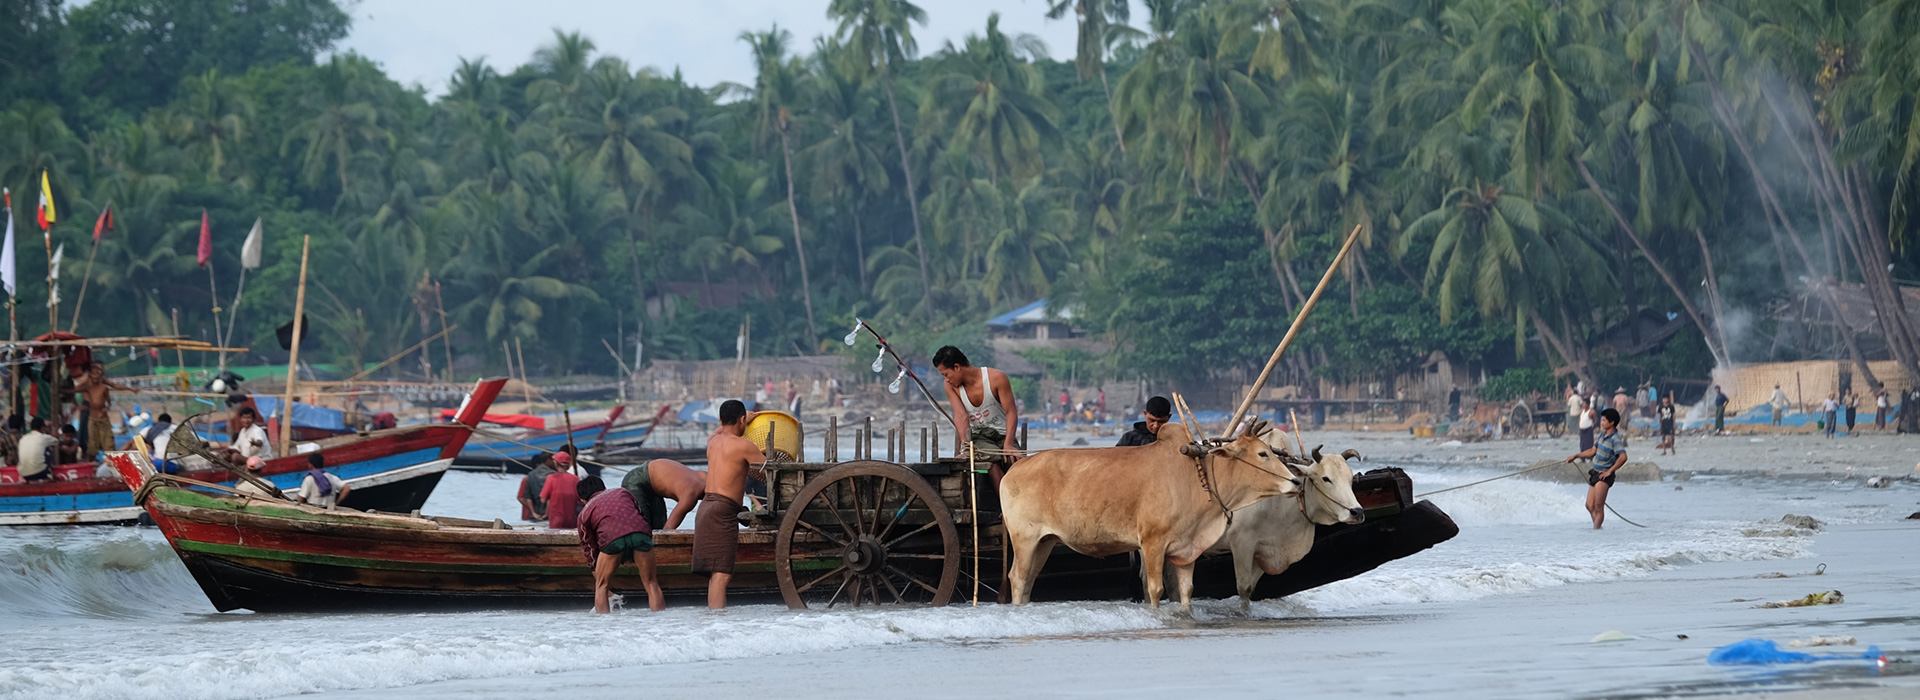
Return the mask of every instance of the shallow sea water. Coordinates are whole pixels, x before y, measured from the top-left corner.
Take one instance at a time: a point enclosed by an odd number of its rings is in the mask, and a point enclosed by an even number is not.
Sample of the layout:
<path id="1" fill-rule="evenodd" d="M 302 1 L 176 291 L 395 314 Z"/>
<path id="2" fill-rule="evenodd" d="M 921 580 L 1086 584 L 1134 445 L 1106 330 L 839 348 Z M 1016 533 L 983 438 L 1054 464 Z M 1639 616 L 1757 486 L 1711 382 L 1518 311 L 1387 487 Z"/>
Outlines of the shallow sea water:
<path id="1" fill-rule="evenodd" d="M 1556 666 L 1578 667 L 1590 652 L 1580 644 L 1610 618 L 1685 629 L 1690 621 L 1661 606 L 1662 595 L 1716 596 L 1756 567 L 1800 575 L 1817 560 L 1816 536 L 1778 524 L 1783 513 L 1808 514 L 1837 526 L 1891 523 L 1914 509 L 1920 488 L 1867 489 L 1856 483 L 1745 477 L 1700 477 L 1688 482 L 1619 486 L 1611 501 L 1644 529 L 1615 520 L 1593 533 L 1581 505 L 1585 487 L 1510 479 L 1432 497 L 1462 526 L 1459 538 L 1367 574 L 1279 601 L 1259 601 L 1243 616 L 1238 600 L 1200 601 L 1191 615 L 1121 602 L 807 612 L 760 604 L 716 613 L 684 606 L 649 615 L 642 606 L 604 617 L 566 611 L 405 614 L 216 614 L 159 533 L 147 527 L 67 527 L 0 531 L 0 633 L 10 651 L 0 669 L 0 697 L 121 698 L 240 698 L 361 691 L 367 696 L 520 696 L 576 681 L 609 697 L 624 696 L 615 680 L 637 666 L 673 664 L 675 676 L 760 677 L 783 665 L 824 674 L 904 663 L 898 686 L 935 681 L 921 695 L 951 696 L 959 686 L 936 684 L 956 653 L 994 664 L 1124 660 L 1139 655 L 1129 668 L 1221 664 L 1243 651 L 1271 647 L 1338 663 L 1391 665 L 1384 678 L 1404 677 L 1408 694 L 1452 697 L 1595 695 L 1685 694 L 1750 682 L 1669 650 L 1649 653 L 1645 683 L 1617 675 L 1603 684 L 1552 685 Z M 486 520 L 518 514 L 511 494 L 519 478 L 449 472 L 424 511 Z M 1104 676 L 1058 678 L 1001 689 L 1049 694 L 1136 695 L 1151 690 L 1121 671 Z M 1847 622 L 1886 639 L 1846 632 L 1892 649 L 1920 649 L 1920 626 L 1887 620 Z M 1497 470 L 1414 466 L 1416 494 L 1497 475 Z M 1860 680 L 1818 668 L 1778 683 L 1816 687 Z M 1207 694 L 1268 694 L 1269 686 L 1223 682 Z M 1893 608 L 1920 617 L 1920 591 L 1909 584 Z M 1722 626 L 1735 605 L 1700 611 L 1702 626 Z M 1311 694 L 1345 695 L 1334 683 Z M 1888 561 L 1918 557 L 1910 547 Z M 1795 588 L 1823 589 L 1814 578 Z"/>

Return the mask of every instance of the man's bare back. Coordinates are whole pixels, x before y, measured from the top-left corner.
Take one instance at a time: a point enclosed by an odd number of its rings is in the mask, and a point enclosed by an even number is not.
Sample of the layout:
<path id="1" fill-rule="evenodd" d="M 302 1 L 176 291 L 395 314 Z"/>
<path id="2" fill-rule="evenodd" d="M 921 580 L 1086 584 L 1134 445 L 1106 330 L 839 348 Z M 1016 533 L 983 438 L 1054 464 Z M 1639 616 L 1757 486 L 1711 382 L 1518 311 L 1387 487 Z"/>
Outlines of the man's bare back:
<path id="1" fill-rule="evenodd" d="M 657 459 L 647 463 L 647 477 L 655 494 L 676 501 L 665 524 L 665 529 L 679 529 L 685 518 L 704 496 L 707 490 L 708 477 L 706 473 L 691 469 L 673 460 Z"/>
<path id="2" fill-rule="evenodd" d="M 704 492 L 722 495 L 739 503 L 744 502 L 749 464 L 763 463 L 766 459 L 759 448 L 746 438 L 731 431 L 739 428 L 723 426 L 710 437 L 707 445 L 708 469 Z M 754 414 L 749 414 L 740 421 L 740 428 L 752 420 Z"/>

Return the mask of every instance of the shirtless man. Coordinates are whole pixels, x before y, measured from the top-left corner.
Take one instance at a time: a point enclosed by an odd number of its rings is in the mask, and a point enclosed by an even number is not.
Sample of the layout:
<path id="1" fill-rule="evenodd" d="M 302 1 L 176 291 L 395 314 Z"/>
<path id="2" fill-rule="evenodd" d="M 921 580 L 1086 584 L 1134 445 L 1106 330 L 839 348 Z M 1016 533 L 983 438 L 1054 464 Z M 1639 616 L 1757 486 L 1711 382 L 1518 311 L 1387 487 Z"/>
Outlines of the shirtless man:
<path id="1" fill-rule="evenodd" d="M 691 469 L 673 460 L 657 459 L 629 470 L 622 480 L 621 487 L 631 492 L 652 530 L 679 529 L 685 518 L 705 496 L 708 480 L 706 473 Z M 676 502 L 670 513 L 666 510 L 665 499 L 671 499 Z"/>
<path id="2" fill-rule="evenodd" d="M 1014 426 L 1018 425 L 1018 407 L 1007 375 L 999 370 L 973 367 L 962 351 L 951 345 L 936 350 L 931 362 L 943 377 L 946 394 L 953 411 L 956 430 L 956 456 L 966 457 L 966 445 L 972 443 L 979 461 L 990 463 L 989 472 L 997 490 L 1007 466 L 1016 460 L 1021 448 L 1017 443 Z M 995 454 L 1003 450 L 1006 454 Z"/>
<path id="3" fill-rule="evenodd" d="M 719 409 L 720 426 L 709 439 L 707 446 L 708 472 L 699 510 L 695 517 L 695 534 L 691 565 L 692 572 L 709 574 L 708 602 L 710 610 L 726 607 L 726 591 L 735 565 L 739 528 L 738 514 L 742 510 L 749 471 L 760 471 L 751 465 L 764 463 L 766 458 L 755 443 L 742 436 L 755 414 L 747 412 L 743 403 L 737 400 L 727 400 Z"/>
<path id="4" fill-rule="evenodd" d="M 140 393 L 137 389 L 112 382 L 106 377 L 104 364 L 96 361 L 92 363 L 87 374 L 80 378 L 75 389 L 82 393 L 87 401 L 84 407 L 86 430 L 82 459 L 90 459 L 97 454 L 115 449 L 113 433 L 108 411 L 112 404 L 111 389 Z"/>

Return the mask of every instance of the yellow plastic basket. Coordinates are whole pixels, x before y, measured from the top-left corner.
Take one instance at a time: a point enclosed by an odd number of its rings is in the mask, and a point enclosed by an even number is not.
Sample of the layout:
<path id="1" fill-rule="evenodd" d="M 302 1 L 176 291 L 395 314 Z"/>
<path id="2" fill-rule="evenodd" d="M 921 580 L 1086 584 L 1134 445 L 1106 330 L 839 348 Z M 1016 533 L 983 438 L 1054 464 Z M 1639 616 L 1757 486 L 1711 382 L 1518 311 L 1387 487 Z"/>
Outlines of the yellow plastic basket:
<path id="1" fill-rule="evenodd" d="M 800 421 L 788 413 L 777 411 L 760 411 L 744 430 L 744 436 L 754 443 L 770 459 L 798 461 L 802 452 L 803 430 Z M 767 441 L 769 432 L 773 433 L 774 444 L 770 446 Z"/>

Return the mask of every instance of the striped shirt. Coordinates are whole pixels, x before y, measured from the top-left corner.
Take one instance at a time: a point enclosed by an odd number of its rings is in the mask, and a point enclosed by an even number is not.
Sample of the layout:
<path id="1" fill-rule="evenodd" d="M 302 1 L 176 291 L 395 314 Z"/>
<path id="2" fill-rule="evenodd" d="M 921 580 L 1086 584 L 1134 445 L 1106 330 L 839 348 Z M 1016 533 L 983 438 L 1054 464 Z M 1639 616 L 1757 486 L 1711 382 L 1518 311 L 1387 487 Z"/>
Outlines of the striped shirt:
<path id="1" fill-rule="evenodd" d="M 1593 469 L 1603 471 L 1612 467 L 1617 457 L 1626 455 L 1626 441 L 1624 436 L 1616 429 L 1596 438 L 1595 453 L 1593 460 Z"/>

